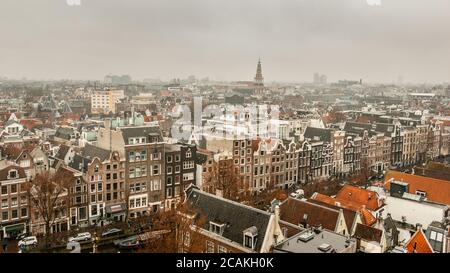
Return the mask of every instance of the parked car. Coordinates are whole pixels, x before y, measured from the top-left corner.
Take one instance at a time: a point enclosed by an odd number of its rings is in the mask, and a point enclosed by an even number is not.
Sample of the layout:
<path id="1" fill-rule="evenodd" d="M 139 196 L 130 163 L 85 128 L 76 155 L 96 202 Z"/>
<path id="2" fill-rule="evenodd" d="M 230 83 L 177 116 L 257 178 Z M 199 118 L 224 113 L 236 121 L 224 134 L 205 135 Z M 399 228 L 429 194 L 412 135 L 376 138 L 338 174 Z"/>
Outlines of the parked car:
<path id="1" fill-rule="evenodd" d="M 110 228 L 112 229 L 105 230 L 101 235 L 103 237 L 107 237 L 121 234 L 124 232 L 120 229 L 116 228 Z"/>
<path id="2" fill-rule="evenodd" d="M 84 233 L 79 233 L 75 236 L 73 237 L 69 237 L 68 241 L 70 242 L 75 241 L 75 242 L 86 241 L 91 240 L 92 238 L 91 234 L 88 232 L 82 232 Z"/>
<path id="3" fill-rule="evenodd" d="M 293 198 L 298 198 L 302 196 L 304 196 L 304 191 L 301 189 L 297 189 L 297 190 L 291 193 L 290 196 Z"/>
<path id="4" fill-rule="evenodd" d="M 22 239 L 18 242 L 18 247 L 20 248 L 29 246 L 33 246 L 37 245 L 38 242 L 36 236 L 30 236 Z"/>

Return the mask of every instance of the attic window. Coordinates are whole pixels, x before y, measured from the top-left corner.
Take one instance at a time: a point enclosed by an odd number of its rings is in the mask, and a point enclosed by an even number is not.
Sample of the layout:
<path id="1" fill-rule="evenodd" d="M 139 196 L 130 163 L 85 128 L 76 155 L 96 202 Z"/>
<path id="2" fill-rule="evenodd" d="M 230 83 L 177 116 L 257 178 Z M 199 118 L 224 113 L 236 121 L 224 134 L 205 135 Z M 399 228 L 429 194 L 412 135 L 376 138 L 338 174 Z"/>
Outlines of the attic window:
<path id="1" fill-rule="evenodd" d="M 253 226 L 245 230 L 244 231 L 244 243 L 243 241 L 244 246 L 250 248 L 254 250 L 256 245 L 258 233 L 257 228 L 254 226 Z"/>
<path id="2" fill-rule="evenodd" d="M 214 233 L 220 235 L 222 235 L 225 227 L 225 224 L 220 224 L 210 221 L 210 225 L 209 230 Z"/>
<path id="3" fill-rule="evenodd" d="M 8 178 L 11 179 L 16 179 L 17 177 L 17 170 L 10 170 L 8 174 Z"/>
<path id="4" fill-rule="evenodd" d="M 426 192 L 425 191 L 417 190 L 416 191 L 416 195 L 418 195 L 422 197 L 426 197 Z"/>

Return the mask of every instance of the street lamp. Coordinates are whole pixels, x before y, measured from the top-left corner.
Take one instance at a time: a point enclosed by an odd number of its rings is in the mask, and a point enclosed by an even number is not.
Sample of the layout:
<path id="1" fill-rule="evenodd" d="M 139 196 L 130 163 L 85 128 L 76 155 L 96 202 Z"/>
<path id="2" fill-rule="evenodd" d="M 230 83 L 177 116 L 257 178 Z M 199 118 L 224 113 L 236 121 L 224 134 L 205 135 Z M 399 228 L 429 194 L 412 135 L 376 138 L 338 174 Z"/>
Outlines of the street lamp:
<path id="1" fill-rule="evenodd" d="M 93 253 L 97 253 L 97 245 L 98 241 L 99 237 L 98 239 L 97 234 L 98 233 L 94 232 L 93 241 Z"/>

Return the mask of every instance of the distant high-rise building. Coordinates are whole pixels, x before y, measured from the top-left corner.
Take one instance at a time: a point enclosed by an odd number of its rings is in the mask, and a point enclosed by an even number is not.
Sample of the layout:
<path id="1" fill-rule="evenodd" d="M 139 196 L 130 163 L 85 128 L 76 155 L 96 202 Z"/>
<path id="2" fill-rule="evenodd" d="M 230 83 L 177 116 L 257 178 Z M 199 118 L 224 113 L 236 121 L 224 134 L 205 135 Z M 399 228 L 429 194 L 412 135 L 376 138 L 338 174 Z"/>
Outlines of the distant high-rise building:
<path id="1" fill-rule="evenodd" d="M 327 82 L 327 76 L 323 74 L 315 73 L 314 74 L 313 79 L 313 83 L 316 84 L 326 84 Z"/>
<path id="2" fill-rule="evenodd" d="M 106 114 L 110 112 L 115 113 L 115 107 L 117 102 L 124 98 L 124 90 L 97 90 L 92 92 L 91 99 L 91 112 L 97 114 L 102 113 Z"/>
<path id="3" fill-rule="evenodd" d="M 262 73 L 262 68 L 260 58 L 258 61 L 256 75 L 254 79 L 255 91 L 255 93 L 260 94 L 264 92 L 264 79 Z"/>
<path id="4" fill-rule="evenodd" d="M 133 81 L 132 80 L 131 76 L 127 75 L 117 76 L 119 75 L 107 75 L 106 77 L 105 75 L 104 81 L 106 84 L 115 85 L 122 85 L 129 84 Z"/>

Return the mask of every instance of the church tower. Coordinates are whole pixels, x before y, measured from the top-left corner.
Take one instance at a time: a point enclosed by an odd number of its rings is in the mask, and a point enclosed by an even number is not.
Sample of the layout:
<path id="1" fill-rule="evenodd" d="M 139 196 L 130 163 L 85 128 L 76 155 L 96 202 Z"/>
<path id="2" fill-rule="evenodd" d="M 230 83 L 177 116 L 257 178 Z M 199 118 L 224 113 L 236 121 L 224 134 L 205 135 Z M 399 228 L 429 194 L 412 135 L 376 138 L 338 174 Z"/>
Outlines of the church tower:
<path id="1" fill-rule="evenodd" d="M 256 94 L 262 94 L 264 91 L 264 79 L 262 75 L 262 70 L 260 58 L 258 61 L 256 75 L 254 79 L 255 91 Z"/>

